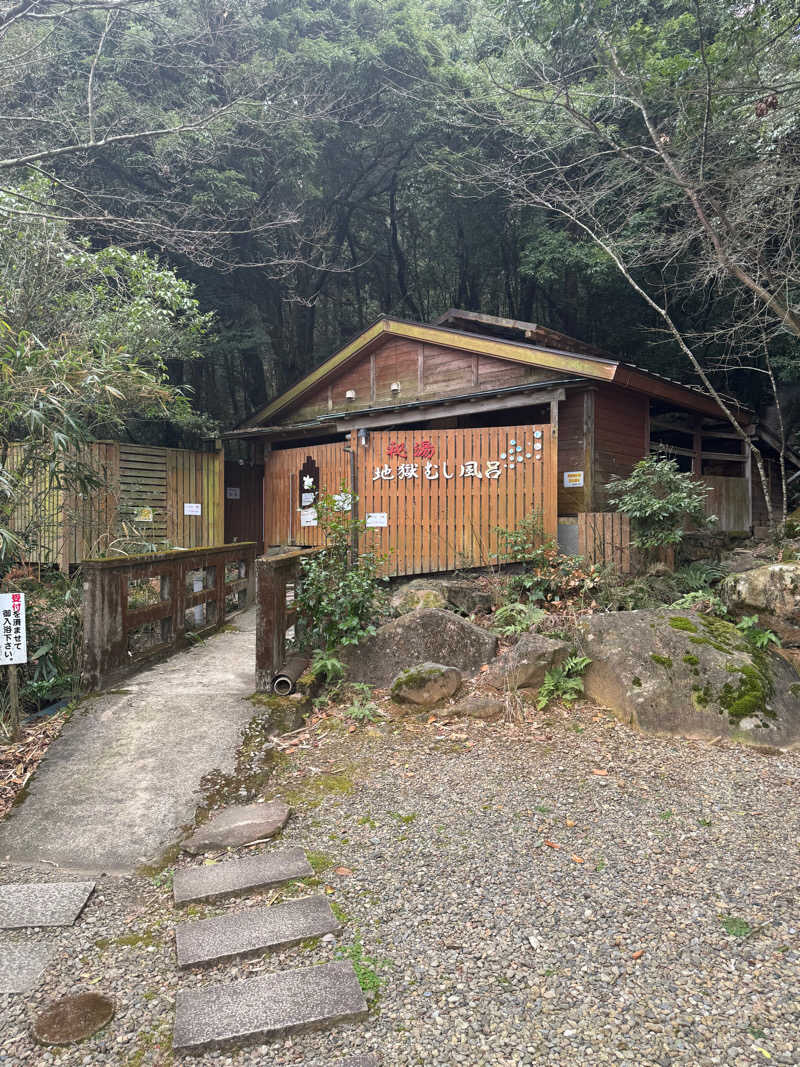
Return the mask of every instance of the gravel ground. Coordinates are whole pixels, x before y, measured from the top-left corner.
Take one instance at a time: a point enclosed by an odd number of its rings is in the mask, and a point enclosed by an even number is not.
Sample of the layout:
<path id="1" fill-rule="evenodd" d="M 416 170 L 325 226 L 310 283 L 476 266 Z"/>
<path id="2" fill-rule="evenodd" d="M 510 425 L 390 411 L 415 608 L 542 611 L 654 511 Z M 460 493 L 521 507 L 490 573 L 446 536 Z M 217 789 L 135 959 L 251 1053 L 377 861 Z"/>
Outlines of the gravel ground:
<path id="1" fill-rule="evenodd" d="M 242 962 L 177 975 L 171 929 L 176 920 L 167 888 L 144 878 L 104 880 L 72 929 L 7 936 L 43 938 L 60 953 L 33 995 L 0 998 L 0 1064 L 172 1064 L 169 1048 L 176 988 L 326 961 L 346 949 L 368 981 L 375 966 L 382 982 L 367 1022 L 187 1059 L 200 1065 L 296 1064 L 319 1058 L 330 1063 L 352 1051 L 381 1051 L 387 1066 L 590 1064 L 683 1065 L 800 1064 L 799 755 L 763 755 L 729 745 L 639 737 L 591 707 L 549 713 L 537 724 L 389 724 L 346 731 L 330 718 L 276 768 L 274 781 L 298 809 L 281 840 L 314 850 L 321 886 L 346 919 L 341 937 Z M 92 988 L 117 998 L 117 1017 L 103 1033 L 72 1049 L 45 1050 L 31 1042 L 28 1017 L 55 995 Z M 198 916 L 274 899 L 276 894 L 193 910 Z M 0 883 L 39 873 L 0 867 Z M 297 884 L 282 897 L 309 892 Z"/>

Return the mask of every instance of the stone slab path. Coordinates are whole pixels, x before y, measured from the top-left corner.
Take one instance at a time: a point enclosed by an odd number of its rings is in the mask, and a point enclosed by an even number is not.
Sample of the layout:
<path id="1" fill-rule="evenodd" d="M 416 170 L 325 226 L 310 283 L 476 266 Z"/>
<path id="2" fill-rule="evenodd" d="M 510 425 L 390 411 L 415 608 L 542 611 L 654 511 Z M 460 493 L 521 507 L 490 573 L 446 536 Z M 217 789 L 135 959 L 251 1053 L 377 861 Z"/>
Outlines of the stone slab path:
<path id="1" fill-rule="evenodd" d="M 29 883 L 11 884 L 0 887 L 0 929 L 18 929 L 28 927 L 51 927 L 71 925 L 79 915 L 95 886 L 95 882 L 71 882 L 67 883 Z"/>
<path id="2" fill-rule="evenodd" d="M 242 730 L 255 713 L 246 699 L 254 690 L 255 608 L 232 620 L 237 632 L 220 633 L 131 678 L 120 692 L 108 692 L 81 705 L 51 747 L 32 780 L 27 798 L 0 824 L 0 857 L 11 863 L 30 866 L 46 865 L 80 872 L 126 874 L 155 859 L 194 816 L 200 777 L 215 768 L 231 773 Z"/>
<path id="3" fill-rule="evenodd" d="M 221 983 L 177 992 L 173 1046 L 176 1052 L 223 1046 L 231 1042 L 261 1039 L 305 1028 L 331 1025 L 337 1022 L 360 1020 L 367 1015 L 367 1005 L 351 963 L 342 960 L 314 967 L 296 969 L 225 984 Z"/>
<path id="4" fill-rule="evenodd" d="M 177 905 L 217 899 L 227 896 L 274 887 L 293 880 L 312 876 L 314 872 L 302 847 L 288 849 L 197 867 L 180 869 L 175 872 L 173 883 L 173 900 Z"/>
<path id="5" fill-rule="evenodd" d="M 27 992 L 35 987 L 48 964 L 55 955 L 55 950 L 49 946 L 40 942 L 19 943 L 0 945 L 0 994 L 17 994 Z"/>
<path id="6" fill-rule="evenodd" d="M 307 939 L 337 932 L 341 929 L 327 900 L 321 896 L 314 896 L 267 907 L 251 907 L 212 918 L 180 923 L 175 930 L 178 966 L 185 967 L 200 964 L 214 963 L 234 957 L 297 944 Z"/>

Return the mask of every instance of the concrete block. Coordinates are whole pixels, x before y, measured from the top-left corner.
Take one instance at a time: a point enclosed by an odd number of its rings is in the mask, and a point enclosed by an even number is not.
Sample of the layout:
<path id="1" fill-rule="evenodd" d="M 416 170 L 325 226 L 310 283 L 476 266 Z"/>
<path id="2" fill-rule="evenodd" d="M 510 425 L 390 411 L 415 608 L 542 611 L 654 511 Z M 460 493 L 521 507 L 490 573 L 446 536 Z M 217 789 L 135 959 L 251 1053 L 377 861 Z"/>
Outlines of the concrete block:
<path id="1" fill-rule="evenodd" d="M 302 848 L 294 847 L 279 852 L 267 853 L 200 867 L 179 869 L 175 873 L 173 881 L 174 900 L 176 904 L 211 900 L 228 895 L 239 894 L 266 888 L 313 875 L 313 870 Z"/>
<path id="2" fill-rule="evenodd" d="M 47 927 L 72 925 L 84 906 L 95 886 L 95 882 L 6 884 L 0 887 L 0 928 Z"/>
<path id="3" fill-rule="evenodd" d="M 340 927 L 326 899 L 320 896 L 313 896 L 271 907 L 254 907 L 203 920 L 180 923 L 175 930 L 178 966 L 182 967 L 215 962 L 237 956 L 250 954 L 298 943 L 306 939 L 338 931 Z"/>
<path id="4" fill-rule="evenodd" d="M 223 809 L 212 816 L 208 822 L 200 826 L 196 831 L 182 846 L 185 850 L 195 854 L 214 849 L 240 846 L 272 837 L 282 829 L 290 815 L 290 809 L 279 797 L 268 802 L 238 805 Z"/>
<path id="5" fill-rule="evenodd" d="M 54 948 L 39 942 L 30 942 L 0 945 L 0 994 L 10 994 L 25 993 L 36 987 L 41 976 L 55 954 Z"/>
<path id="6" fill-rule="evenodd" d="M 346 960 L 327 964 L 267 975 L 227 984 L 219 983 L 198 989 L 182 990 L 177 993 L 173 1045 L 176 1052 L 223 1046 L 235 1042 L 258 1041 L 301 1029 L 325 1027 L 339 1022 L 359 1020 L 367 1015 L 367 1005 L 351 963 Z"/>

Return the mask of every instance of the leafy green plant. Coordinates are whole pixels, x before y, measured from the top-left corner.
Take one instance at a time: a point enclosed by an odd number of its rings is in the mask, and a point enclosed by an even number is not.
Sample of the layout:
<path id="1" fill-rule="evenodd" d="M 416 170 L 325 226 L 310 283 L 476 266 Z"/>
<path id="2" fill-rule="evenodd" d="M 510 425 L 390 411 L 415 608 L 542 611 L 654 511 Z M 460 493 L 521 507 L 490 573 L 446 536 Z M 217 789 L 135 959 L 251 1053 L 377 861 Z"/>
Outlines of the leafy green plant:
<path id="1" fill-rule="evenodd" d="M 709 488 L 701 482 L 694 480 L 691 474 L 681 471 L 674 459 L 652 456 L 641 459 L 627 478 L 616 479 L 606 485 L 609 503 L 631 518 L 634 535 L 631 543 L 647 553 L 663 547 L 680 543 L 683 537 L 687 520 L 702 528 L 717 521 L 715 517 L 705 515 L 706 500 Z"/>
<path id="2" fill-rule="evenodd" d="M 323 649 L 316 649 L 313 653 L 311 663 L 309 668 L 313 678 L 330 684 L 340 680 L 344 677 L 346 669 L 344 664 L 333 653 Z"/>
<path id="3" fill-rule="evenodd" d="M 726 572 L 720 565 L 712 561 L 700 560 L 674 571 L 674 579 L 684 593 L 703 591 L 708 589 L 719 581 L 725 576 Z"/>
<path id="4" fill-rule="evenodd" d="M 381 609 L 383 597 L 381 583 L 385 580 L 379 574 L 381 559 L 373 552 L 359 552 L 353 559 L 353 542 L 363 533 L 364 524 L 351 518 L 350 513 L 338 509 L 333 495 L 323 495 L 316 505 L 318 522 L 324 533 L 326 545 L 320 552 L 301 560 L 301 578 L 296 599 L 298 618 L 302 623 L 302 641 L 306 646 L 328 648 L 355 644 L 376 631 L 375 620 Z"/>
<path id="5" fill-rule="evenodd" d="M 747 921 L 738 917 L 727 915 L 725 916 L 720 916 L 720 920 L 725 931 L 729 936 L 740 938 L 746 938 L 751 934 L 753 929 Z"/>
<path id="6" fill-rule="evenodd" d="M 531 603 L 518 602 L 506 603 L 495 612 L 492 622 L 493 627 L 498 634 L 505 637 L 516 636 L 528 631 L 547 614 L 543 609 Z"/>
<path id="7" fill-rule="evenodd" d="M 493 557 L 502 563 L 524 562 L 530 560 L 541 546 L 545 540 L 544 526 L 542 512 L 534 511 L 528 516 L 524 518 L 512 529 L 498 527 L 496 530 L 500 544 L 499 550 Z"/>
<path id="8" fill-rule="evenodd" d="M 565 660 L 563 664 L 546 672 L 544 680 L 539 690 L 537 700 L 537 709 L 541 711 L 553 700 L 558 700 L 570 706 L 584 693 L 584 684 L 580 675 L 584 672 L 591 662 L 589 657 L 573 654 Z"/>
<path id="9" fill-rule="evenodd" d="M 365 954 L 360 936 L 355 936 L 353 944 L 349 946 L 340 946 L 336 952 L 337 958 L 350 960 L 355 972 L 363 993 L 372 1000 L 377 995 L 380 989 L 381 981 L 379 970 L 381 965 L 378 960 Z"/>
<path id="10" fill-rule="evenodd" d="M 773 631 L 760 628 L 758 624 L 759 620 L 757 615 L 745 616 L 737 623 L 737 627 L 743 634 L 748 643 L 760 650 L 765 650 L 772 644 L 780 646 L 780 639 Z"/>
<path id="11" fill-rule="evenodd" d="M 357 722 L 375 722 L 378 718 L 378 707 L 371 698 L 371 691 L 368 685 L 361 683 L 356 683 L 349 687 L 353 694 L 351 703 L 345 713 L 347 717 Z"/>

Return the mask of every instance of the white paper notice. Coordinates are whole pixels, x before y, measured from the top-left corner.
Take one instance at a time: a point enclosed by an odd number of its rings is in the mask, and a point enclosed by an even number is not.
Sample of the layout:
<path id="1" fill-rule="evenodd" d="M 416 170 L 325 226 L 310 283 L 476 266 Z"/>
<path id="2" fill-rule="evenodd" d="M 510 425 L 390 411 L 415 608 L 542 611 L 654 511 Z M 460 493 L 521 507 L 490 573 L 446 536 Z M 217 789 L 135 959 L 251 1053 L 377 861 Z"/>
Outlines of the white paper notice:
<path id="1" fill-rule="evenodd" d="M 185 516 L 200 516 L 202 512 L 202 508 L 200 503 L 184 503 L 183 512 Z"/>
<path id="2" fill-rule="evenodd" d="M 314 503 L 314 492 L 304 492 L 301 496 L 301 507 L 306 508 L 311 507 Z"/>
<path id="3" fill-rule="evenodd" d="M 368 528 L 384 528 L 388 526 L 388 522 L 387 513 L 369 513 L 366 515 L 365 526 Z"/>
<path id="4" fill-rule="evenodd" d="M 318 524 L 317 513 L 315 508 L 307 508 L 300 511 L 300 521 L 301 527 L 316 527 Z"/>
<path id="5" fill-rule="evenodd" d="M 0 665 L 18 664 L 27 662 L 25 604 L 25 595 L 21 593 L 0 594 Z"/>
<path id="6" fill-rule="evenodd" d="M 226 498 L 232 500 L 236 500 L 240 499 L 241 494 L 240 487 L 232 487 L 228 486 L 230 487 L 226 487 Z"/>

